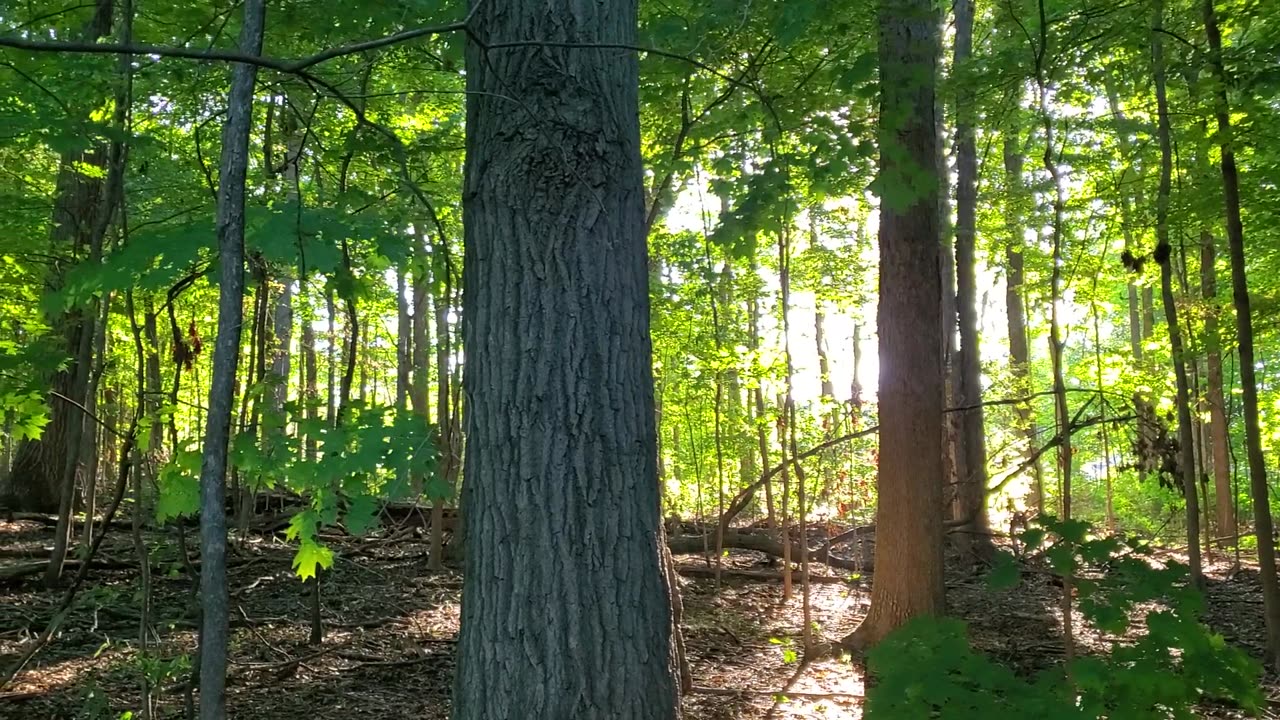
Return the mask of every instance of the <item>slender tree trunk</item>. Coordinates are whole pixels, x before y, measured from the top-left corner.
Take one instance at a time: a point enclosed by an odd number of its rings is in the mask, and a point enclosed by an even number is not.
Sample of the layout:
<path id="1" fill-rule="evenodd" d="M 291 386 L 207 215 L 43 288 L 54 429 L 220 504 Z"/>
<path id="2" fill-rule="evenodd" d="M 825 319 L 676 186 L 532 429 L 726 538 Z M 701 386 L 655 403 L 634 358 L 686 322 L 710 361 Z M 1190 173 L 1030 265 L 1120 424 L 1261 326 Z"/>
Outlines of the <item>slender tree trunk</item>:
<path id="1" fill-rule="evenodd" d="M 765 422 L 766 414 L 762 380 L 758 377 L 753 390 L 755 413 L 754 418 L 762 468 L 770 468 L 770 457 L 768 435 Z M 760 344 L 759 321 L 760 308 L 758 296 L 754 292 L 748 303 L 750 340 L 753 355 L 759 352 Z M 767 481 L 764 486 L 766 503 L 767 525 L 771 528 L 777 527 L 777 521 L 772 481 Z M 752 274 L 756 273 L 753 261 Z"/>
<path id="2" fill-rule="evenodd" d="M 1213 0 L 1203 0 L 1203 14 L 1215 83 L 1214 97 L 1218 136 L 1221 143 L 1221 163 L 1234 303 L 1236 314 L 1240 375 L 1245 426 L 1246 449 L 1263 594 L 1269 664 L 1280 670 L 1280 585 L 1277 581 L 1275 549 L 1264 453 L 1261 439 L 1251 306 L 1248 288 L 1243 228 L 1240 203 L 1239 176 L 1234 154 L 1234 141 L 1230 117 L 1230 106 L 1226 89 L 1230 85 L 1222 58 L 1222 41 Z"/>
<path id="3" fill-rule="evenodd" d="M 1237 531 L 1230 463 L 1230 428 L 1227 416 L 1224 390 L 1219 319 L 1221 310 L 1217 297 L 1216 258 L 1216 243 L 1212 233 L 1201 231 L 1201 292 L 1206 306 L 1205 327 L 1207 366 L 1207 402 L 1209 410 L 1209 440 L 1211 464 L 1214 481 L 1214 499 L 1217 535 L 1222 548 L 1234 541 Z"/>
<path id="4" fill-rule="evenodd" d="M 397 270 L 397 324 L 396 347 L 396 379 L 395 402 L 398 409 L 407 405 L 411 381 L 412 343 L 412 326 L 408 294 L 408 281 L 405 269 L 401 268 Z"/>
<path id="5" fill-rule="evenodd" d="M 944 331 L 939 309 L 942 302 L 940 200 L 943 185 L 938 174 L 938 137 L 933 115 L 935 110 L 939 22 L 935 4 L 927 0 L 881 0 L 879 7 L 880 106 L 879 127 L 881 202 L 879 233 L 881 289 L 878 316 L 880 347 L 880 450 L 875 568 L 870 611 L 858 629 L 840 643 L 856 652 L 874 645 L 910 618 L 944 612 L 942 493 L 944 367 L 938 341 Z"/>
<path id="6" fill-rule="evenodd" d="M 326 419 L 329 426 L 337 426 L 337 413 L 336 408 L 338 397 L 339 378 L 337 363 L 338 346 L 337 313 L 334 290 L 331 283 L 326 290 L 327 344 L 326 352 L 327 378 Z"/>
<path id="7" fill-rule="evenodd" d="M 642 173 L 638 115 L 638 58 L 630 51 L 557 47 L 482 49 L 473 43 L 467 47 L 467 157 L 464 197 L 463 329 L 467 415 L 467 482 L 462 501 L 467 545 L 453 715 L 456 720 L 673 719 L 680 715 L 671 590 L 662 561 Z M 519 0 L 498 5 L 473 0 L 472 33 L 489 41 L 532 36 L 551 43 L 634 44 L 637 25 L 636 0 Z M 526 114 L 511 114 L 511 97 Z"/>
<path id="8" fill-rule="evenodd" d="M 1128 120 L 1120 104 L 1119 96 L 1114 77 L 1109 73 L 1104 73 L 1104 82 L 1111 114 L 1118 126 L 1117 138 L 1125 168 L 1121 175 L 1119 193 L 1122 231 L 1124 238 L 1124 250 L 1131 257 L 1143 255 L 1135 240 L 1132 198 L 1132 192 L 1141 192 L 1141 181 L 1132 168 L 1133 156 L 1127 126 Z M 1127 287 L 1129 334 L 1131 352 L 1135 360 L 1141 362 L 1143 358 L 1143 342 L 1145 338 L 1143 327 L 1141 289 L 1131 278 Z M 1130 184 L 1137 184 L 1136 188 L 1131 191 Z"/>
<path id="9" fill-rule="evenodd" d="M 1042 161 L 1054 189 L 1051 226 L 1052 238 L 1050 316 L 1050 335 L 1049 340 L 1052 371 L 1056 429 L 1058 434 L 1058 469 L 1061 516 L 1064 521 L 1072 519 L 1072 491 L 1073 453 L 1070 415 L 1066 390 L 1064 363 L 1065 340 L 1061 323 L 1059 307 L 1064 290 L 1063 277 L 1066 234 L 1065 221 L 1066 197 L 1057 158 L 1055 124 L 1051 110 L 1049 69 L 1045 66 L 1048 53 L 1048 20 L 1044 0 L 1037 3 L 1040 18 L 1039 43 L 1035 50 L 1035 63 L 1038 109 L 1043 129 L 1044 149 Z M 1070 572 L 1063 575 L 1061 608 L 1066 663 L 1072 663 L 1075 653 L 1073 606 L 1074 583 Z"/>
<path id="10" fill-rule="evenodd" d="M 412 305 L 410 363 L 412 367 L 410 401 L 413 411 L 424 419 L 429 417 L 429 364 L 427 360 L 429 350 L 428 331 L 428 321 L 431 299 L 429 276 L 427 271 L 428 257 L 427 238 L 423 235 L 416 239 L 414 249 L 415 259 L 413 273 L 413 300 Z M 415 499 L 424 491 L 425 478 L 418 476 L 411 479 Z"/>
<path id="11" fill-rule="evenodd" d="M 303 387 L 304 417 L 312 423 L 319 417 L 318 398 L 318 373 L 315 329 L 313 325 L 314 317 L 309 313 L 302 324 L 301 345 L 304 367 Z M 315 462 L 318 458 L 318 441 L 315 433 L 307 432 L 304 443 L 304 456 L 307 462 Z"/>
<path id="12" fill-rule="evenodd" d="M 978 167 L 973 111 L 973 92 L 961 89 L 956 105 L 957 181 L 957 218 L 955 237 L 955 251 L 957 271 L 957 303 L 960 339 L 957 405 L 968 409 L 957 414 L 960 421 L 960 438 L 966 475 L 960 477 L 953 509 L 956 520 L 963 520 L 966 524 L 956 536 L 959 546 L 982 560 L 993 554 L 987 503 L 987 458 L 981 382 L 981 355 L 979 342 L 978 295 L 976 272 L 976 222 Z M 973 0 L 956 0 L 954 7 L 956 30 L 954 52 L 955 67 L 962 68 L 969 62 L 972 46 L 974 15 Z"/>
<path id="13" fill-rule="evenodd" d="M 1161 154 L 1156 226 L 1157 244 L 1154 255 L 1161 268 L 1161 285 L 1165 319 L 1168 329 L 1176 383 L 1181 477 L 1186 507 L 1189 570 L 1192 583 L 1198 586 L 1203 585 L 1200 545 L 1200 519 L 1198 487 L 1194 451 L 1195 439 L 1191 413 L 1191 398 L 1183 340 L 1172 283 L 1172 250 L 1169 238 L 1169 208 L 1172 173 L 1172 147 L 1168 108 L 1163 28 L 1164 0 L 1156 0 L 1153 13 L 1152 52 L 1158 123 L 1157 131 Z"/>
<path id="14" fill-rule="evenodd" d="M 227 716 L 225 692 L 229 625 L 226 562 L 225 476 L 235 378 L 240 350 L 244 284 L 244 224 L 245 186 L 254 89 L 258 68 L 248 64 L 233 65 L 227 120 L 223 128 L 216 222 L 220 267 L 218 325 L 200 479 L 201 493 L 201 625 L 199 639 L 199 720 L 224 720 Z M 261 52 L 265 13 L 265 0 L 245 0 L 244 19 L 239 38 L 240 51 L 254 56 Z"/>
<path id="15" fill-rule="evenodd" d="M 1014 381 L 1015 395 L 1026 397 L 1031 393 L 1030 372 L 1030 352 L 1023 292 L 1025 279 L 1023 247 L 1024 216 L 1021 211 L 1025 190 L 1023 182 L 1023 155 L 1018 136 L 1018 130 L 1015 126 L 1006 130 L 1003 140 L 1004 165 L 1009 203 L 1006 213 L 1006 232 L 1008 237 L 1005 245 L 1006 283 L 1006 309 L 1011 372 Z M 1041 516 L 1045 511 L 1045 501 L 1042 466 L 1036 456 L 1037 433 L 1031 403 L 1018 402 L 1014 407 L 1019 431 L 1023 434 L 1023 453 L 1032 463 L 1031 504 Z"/>
<path id="16" fill-rule="evenodd" d="M 439 434 L 440 468 L 441 478 L 451 488 L 457 473 L 458 458 L 453 440 L 454 436 L 452 424 L 449 357 L 451 346 L 450 330 L 448 321 L 450 284 L 447 280 L 443 283 L 444 293 L 436 302 L 435 311 L 437 386 L 437 426 Z M 443 569 L 443 513 L 445 497 L 437 493 L 431 497 L 432 506 L 429 557 L 429 569 L 436 571 Z"/>

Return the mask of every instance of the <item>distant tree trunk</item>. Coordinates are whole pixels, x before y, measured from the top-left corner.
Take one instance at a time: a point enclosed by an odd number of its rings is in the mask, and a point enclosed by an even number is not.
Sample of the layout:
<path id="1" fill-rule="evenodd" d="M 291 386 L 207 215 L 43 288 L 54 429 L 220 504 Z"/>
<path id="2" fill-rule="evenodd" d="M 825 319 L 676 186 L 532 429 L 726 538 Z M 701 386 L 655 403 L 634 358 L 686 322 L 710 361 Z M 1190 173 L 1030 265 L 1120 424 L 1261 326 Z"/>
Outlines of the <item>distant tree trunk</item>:
<path id="1" fill-rule="evenodd" d="M 818 358 L 821 383 L 821 396 L 824 401 L 834 402 L 834 386 L 831 376 L 825 325 L 826 316 L 821 300 L 817 300 L 814 315 L 814 328 L 815 348 Z"/>
<path id="2" fill-rule="evenodd" d="M 1231 111 L 1226 89 L 1230 84 L 1222 59 L 1222 41 L 1213 0 L 1203 0 L 1203 15 L 1210 52 L 1210 63 L 1215 78 L 1214 93 L 1217 134 L 1221 144 L 1221 165 L 1232 276 L 1233 298 L 1236 314 L 1239 360 L 1247 457 L 1264 604 L 1268 660 L 1273 669 L 1280 669 L 1280 585 L 1277 581 L 1274 539 L 1264 453 L 1261 439 L 1251 307 L 1247 278 L 1244 238 L 1240 203 L 1239 176 L 1234 154 L 1234 140 L 1230 117 Z"/>
<path id="3" fill-rule="evenodd" d="M 467 161 L 464 193 L 463 329 L 467 415 L 467 480 L 462 500 L 467 545 L 453 712 L 455 720 L 673 719 L 680 715 L 671 592 L 662 561 L 642 173 L 638 114 L 638 58 L 631 51 L 554 47 L 480 48 L 467 47 Z M 636 0 L 517 0 L 499 5 L 473 0 L 472 32 L 494 42 L 527 36 L 551 43 L 634 44 L 637 25 Z M 524 112 L 512 114 L 511 97 Z"/>
<path id="4" fill-rule="evenodd" d="M 325 293 L 327 325 L 327 346 L 326 350 L 327 380 L 326 415 L 327 424 L 332 427 L 337 425 L 337 413 L 336 406 L 338 399 L 339 378 L 337 364 L 337 349 L 339 340 L 337 330 L 337 312 L 334 289 L 331 282 Z"/>
<path id="5" fill-rule="evenodd" d="M 39 437 L 20 442 L 14 453 L 9 483 L 15 510 L 50 513 L 59 512 L 63 497 L 63 480 L 68 460 L 76 458 L 84 416 L 82 410 L 53 397 L 50 401 L 50 419 Z M 105 184 L 101 176 L 77 169 L 82 165 L 100 170 L 107 165 L 106 148 L 98 146 L 88 150 L 67 152 L 60 157 L 53 206 L 50 246 L 52 254 L 72 260 L 81 259 L 90 252 L 99 218 L 105 206 L 103 199 Z M 53 391 L 66 398 L 84 398 L 89 369 L 78 367 L 86 353 L 92 353 L 93 313 L 74 309 L 48 318 L 52 333 L 61 336 L 62 348 L 72 361 L 50 377 L 50 386 Z M 81 35 L 83 41 L 94 42 L 111 33 L 114 0 L 97 0 L 94 13 Z M 54 268 L 45 280 L 48 291 L 61 289 L 64 271 Z M 69 267 L 73 262 L 58 262 L 57 268 Z M 79 465 L 73 465 L 70 471 L 78 473 Z"/>
<path id="6" fill-rule="evenodd" d="M 1023 181 L 1023 155 L 1016 125 L 1004 132 L 1003 149 L 1006 189 L 1009 199 L 1006 211 L 1006 309 L 1011 372 L 1017 396 L 1028 396 L 1032 390 L 1029 378 L 1030 356 L 1024 300 L 1024 271 L 1022 198 L 1025 192 Z M 1038 433 L 1030 401 L 1018 403 L 1014 406 L 1019 430 L 1024 436 L 1023 454 L 1032 461 L 1031 503 L 1037 513 L 1043 515 L 1045 510 L 1042 464 L 1035 458 Z"/>
<path id="7" fill-rule="evenodd" d="M 1149 285 L 1142 288 L 1143 328 L 1142 336 L 1144 341 L 1150 339 L 1154 333 L 1155 317 L 1154 289 Z"/>
<path id="8" fill-rule="evenodd" d="M 973 92 L 962 90 L 956 103 L 957 181 L 957 221 L 955 231 L 955 252 L 957 272 L 957 305 L 959 321 L 960 348 L 957 358 L 959 368 L 956 404 L 967 409 L 957 414 L 960 421 L 960 447 L 963 452 L 965 475 L 959 478 L 953 509 L 955 519 L 966 523 L 955 536 L 960 547 L 971 552 L 980 560 L 988 558 L 995 549 L 991 540 L 987 501 L 987 458 L 981 380 L 981 355 L 979 342 L 978 295 L 976 272 L 976 222 L 978 167 L 973 111 Z M 971 54 L 974 18 L 973 0 L 956 0 L 954 7 L 956 31 L 954 53 L 955 67 L 960 68 L 968 63 Z"/>
<path id="9" fill-rule="evenodd" d="M 318 400 L 318 375 L 316 341 L 316 336 L 313 324 L 314 318 L 308 315 L 302 325 L 301 348 L 304 366 L 303 388 L 304 416 L 309 421 L 314 421 L 319 417 Z M 307 462 L 315 462 L 318 458 L 318 441 L 314 433 L 307 432 L 304 444 L 304 457 Z"/>
<path id="10" fill-rule="evenodd" d="M 287 266 L 275 274 L 275 280 L 280 286 L 272 312 L 274 343 L 272 350 L 271 378 L 273 383 L 270 407 L 273 413 L 281 413 L 288 399 L 291 368 L 293 317 L 293 288 L 294 280 L 291 267 Z M 287 200 L 290 204 L 301 202 L 299 176 L 299 168 L 305 132 L 292 110 L 287 110 L 286 115 L 287 142 L 284 169 L 284 178 L 287 188 Z M 295 240 L 299 245 L 303 239 L 299 236 Z"/>
<path id="11" fill-rule="evenodd" d="M 1201 293 L 1207 308 L 1204 330 L 1206 341 L 1207 371 L 1207 403 L 1209 410 L 1209 441 L 1212 472 L 1214 479 L 1214 497 L 1217 536 L 1223 546 L 1235 540 L 1237 530 L 1230 462 L 1230 428 L 1226 413 L 1219 325 L 1220 306 L 1217 298 L 1216 257 L 1216 241 L 1209 231 L 1201 231 Z"/>
<path id="12" fill-rule="evenodd" d="M 428 322 L 431 304 L 430 282 L 427 270 L 429 258 L 426 235 L 420 235 L 415 241 L 414 249 L 415 261 L 413 265 L 413 297 L 411 319 L 411 335 L 410 362 L 412 369 L 410 395 L 410 405 L 415 413 L 425 419 L 429 417 L 429 364 L 427 359 L 429 351 Z M 416 500 L 424 490 L 425 478 L 419 475 L 410 479 Z"/>
<path id="13" fill-rule="evenodd" d="M 1180 456 L 1180 470 L 1186 507 L 1186 530 L 1188 541 L 1188 562 L 1192 583 L 1198 586 L 1203 583 L 1200 547 L 1200 522 L 1198 486 L 1194 450 L 1195 438 L 1191 412 L 1191 397 L 1182 332 L 1178 322 L 1178 312 L 1172 284 L 1172 249 L 1169 239 L 1169 207 L 1172 177 L 1172 146 L 1168 107 L 1163 28 L 1164 0 L 1156 0 L 1151 37 L 1154 81 L 1157 104 L 1157 132 L 1161 155 L 1156 226 L 1157 244 L 1154 255 L 1161 268 L 1161 283 L 1165 320 L 1168 328 L 1176 385 Z"/>
<path id="14" fill-rule="evenodd" d="M 851 401 L 854 413 L 854 423 L 858 421 L 857 415 L 862 406 L 864 388 L 861 378 L 861 367 L 863 356 L 863 349 L 861 333 L 862 325 L 856 322 L 853 327 L 852 339 L 853 351 L 853 364 L 851 386 Z"/>
<path id="15" fill-rule="evenodd" d="M 942 322 L 940 338 L 943 357 L 944 379 L 943 399 L 944 407 L 957 407 L 961 382 L 957 348 L 958 312 L 956 290 L 956 263 L 954 246 L 949 241 L 941 243 L 941 271 L 942 293 L 940 308 Z M 943 442 L 944 502 L 952 502 L 963 481 L 968 475 L 962 437 L 962 419 L 959 413 L 948 413 L 943 418 Z M 938 176 L 941 180 L 943 191 L 938 201 L 940 234 L 945 238 L 950 237 L 949 168 L 945 153 L 945 114 L 944 105 L 939 97 L 937 104 L 937 119 L 939 139 L 937 151 Z"/>
<path id="16" fill-rule="evenodd" d="M 229 604 L 226 571 L 227 528 L 225 514 L 225 480 L 232 407 L 243 320 L 245 184 L 257 67 L 249 64 L 235 64 L 233 68 L 226 123 L 223 127 L 216 224 L 219 252 L 219 292 L 218 325 L 200 479 L 201 495 L 200 527 L 201 533 L 201 624 L 199 636 L 199 720 L 223 720 L 227 717 L 225 692 L 228 642 Z M 266 0 L 246 0 L 239 42 L 240 52 L 255 55 L 261 52 Z"/>
<path id="17" fill-rule="evenodd" d="M 1053 191 L 1051 230 L 1050 332 L 1049 343 L 1052 370 L 1055 419 L 1058 443 L 1058 480 L 1062 520 L 1070 520 L 1073 516 L 1072 500 L 1073 452 L 1070 415 L 1066 388 L 1064 361 L 1065 343 L 1059 308 L 1064 291 L 1063 269 L 1067 231 L 1065 225 L 1066 193 L 1058 162 L 1055 127 L 1050 90 L 1050 70 L 1046 65 L 1049 48 L 1047 11 L 1045 0 L 1038 0 L 1040 23 L 1038 43 L 1034 46 L 1037 107 L 1042 126 L 1044 147 L 1042 164 L 1050 178 Z M 1074 585 L 1072 576 L 1068 573 L 1062 577 L 1061 607 L 1065 661 L 1071 664 L 1075 655 L 1074 627 L 1072 617 Z"/>
<path id="18" fill-rule="evenodd" d="M 412 326 L 409 303 L 407 274 L 404 268 L 400 268 L 396 271 L 397 303 L 396 368 L 395 403 L 398 409 L 405 409 L 408 399 L 411 381 L 412 359 Z"/>
<path id="19" fill-rule="evenodd" d="M 944 370 L 938 340 L 942 335 L 941 217 L 938 209 L 943 185 L 938 173 L 938 135 L 934 121 L 939 22 L 935 3 L 925 0 L 881 0 L 879 7 L 880 109 L 880 285 L 878 324 L 880 343 L 880 450 L 875 568 L 870 611 L 860 626 L 840 644 L 856 652 L 872 646 L 910 618 L 944 612 L 942 493 Z"/>
<path id="20" fill-rule="evenodd" d="M 1117 132 L 1117 140 L 1125 167 L 1121 175 L 1119 187 L 1121 223 L 1124 240 L 1124 251 L 1135 257 L 1143 255 L 1135 239 L 1132 194 L 1128 184 L 1137 182 L 1136 193 L 1141 193 L 1140 177 L 1132 169 L 1133 158 L 1126 115 L 1121 107 L 1114 77 L 1109 73 L 1104 73 L 1104 84 L 1108 99 L 1109 109 L 1115 122 L 1120 126 Z M 1130 278 L 1127 288 L 1130 348 L 1135 361 L 1141 362 L 1143 358 L 1143 342 L 1145 338 L 1143 323 L 1141 288 Z"/>
<path id="21" fill-rule="evenodd" d="M 436 405 L 441 478 L 451 489 L 456 477 L 458 458 L 455 447 L 451 408 L 451 392 L 449 360 L 452 345 L 448 320 L 451 284 L 446 276 L 443 284 L 444 292 L 437 300 L 435 308 L 437 386 L 437 400 Z M 429 557 L 429 569 L 438 571 L 443 568 L 443 511 L 446 498 L 438 492 L 431 497 L 432 506 Z M 441 238 L 441 252 L 448 252 L 445 239 Z"/>
<path id="22" fill-rule="evenodd" d="M 765 423 L 766 411 L 762 384 L 758 379 L 753 390 L 755 414 L 754 418 L 762 468 L 770 468 L 770 457 L 768 436 Z M 760 346 L 759 319 L 760 311 L 758 296 L 754 291 L 748 302 L 750 345 L 753 354 L 758 353 Z M 764 484 L 766 502 L 767 524 L 770 528 L 777 527 L 777 520 L 772 480 Z M 753 261 L 751 271 L 753 275 L 757 271 Z"/>

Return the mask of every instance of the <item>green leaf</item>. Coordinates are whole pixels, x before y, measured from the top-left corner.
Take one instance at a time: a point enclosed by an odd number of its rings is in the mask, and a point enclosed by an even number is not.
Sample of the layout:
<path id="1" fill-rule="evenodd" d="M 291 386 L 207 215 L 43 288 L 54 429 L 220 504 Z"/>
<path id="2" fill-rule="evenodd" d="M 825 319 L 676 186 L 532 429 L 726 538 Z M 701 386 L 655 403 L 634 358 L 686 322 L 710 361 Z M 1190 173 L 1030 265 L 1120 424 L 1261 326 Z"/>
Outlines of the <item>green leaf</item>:
<path id="1" fill-rule="evenodd" d="M 333 565 L 333 553 L 328 547 L 314 542 L 304 542 L 299 548 L 293 560 L 292 566 L 299 578 L 305 580 L 315 577 L 319 568 L 328 569 Z"/>
<path id="2" fill-rule="evenodd" d="M 158 493 L 155 505 L 156 520 L 161 523 L 180 517 L 193 515 L 198 512 L 200 503 L 199 482 L 196 475 L 187 473 L 172 464 L 165 468 L 157 479 Z"/>

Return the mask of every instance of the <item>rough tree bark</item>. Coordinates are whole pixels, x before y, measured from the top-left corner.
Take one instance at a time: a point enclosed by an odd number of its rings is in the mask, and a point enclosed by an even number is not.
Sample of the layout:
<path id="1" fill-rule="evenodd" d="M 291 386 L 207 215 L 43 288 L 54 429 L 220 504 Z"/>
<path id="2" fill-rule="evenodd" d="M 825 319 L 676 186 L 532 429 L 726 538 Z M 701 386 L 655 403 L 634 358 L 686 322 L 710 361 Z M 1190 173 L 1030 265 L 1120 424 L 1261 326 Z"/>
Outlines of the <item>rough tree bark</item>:
<path id="1" fill-rule="evenodd" d="M 938 209 L 942 184 L 938 173 L 935 104 L 939 22 L 932 0 L 881 0 L 879 5 L 880 109 L 880 298 L 877 316 L 880 342 L 880 455 L 878 489 L 876 565 L 870 611 L 858 629 L 840 642 L 855 653 L 874 645 L 910 618 L 944 611 L 942 492 L 943 358 L 937 343 L 941 335 L 940 215 Z"/>
<path id="2" fill-rule="evenodd" d="M 1203 16 L 1210 52 L 1210 63 L 1214 77 L 1215 114 L 1221 150 L 1221 165 L 1237 332 L 1247 457 L 1264 604 L 1268 659 L 1273 668 L 1280 669 L 1280 584 L 1277 580 L 1274 540 L 1264 453 L 1261 439 L 1250 297 L 1248 289 L 1239 185 L 1239 175 L 1235 160 L 1229 102 L 1226 89 L 1229 84 L 1222 57 L 1222 40 L 1213 0 L 1203 0 Z"/>
<path id="3" fill-rule="evenodd" d="M 84 413 L 64 400 L 50 399 L 50 420 L 39 437 L 22 441 L 15 450 L 8 483 L 13 495 L 13 510 L 49 513 L 59 512 L 62 498 L 62 480 L 70 457 L 73 473 L 78 471 L 76 459 Z M 79 171 L 81 165 L 102 169 L 107 163 L 105 147 L 63 153 L 56 183 L 50 237 L 51 253 L 74 260 L 82 257 L 89 250 L 101 210 L 105 183 L 102 176 Z M 67 398 L 83 398 L 88 381 L 88 368 L 80 369 L 83 355 L 92 353 L 93 313 L 74 309 L 50 318 L 52 332 L 61 336 L 62 347 L 72 362 L 50 376 L 50 389 Z M 111 33 L 114 0 L 97 0 L 92 16 L 81 34 L 83 41 L 94 42 Z M 45 280 L 48 291 L 58 290 L 64 281 L 63 271 L 54 269 Z M 58 263 L 58 267 L 69 267 L 72 263 Z"/>
<path id="4" fill-rule="evenodd" d="M 233 65 L 226 123 L 223 127 L 216 223 L 219 252 L 219 295 L 218 324 L 200 478 L 201 494 L 200 530 L 201 534 L 201 622 L 199 642 L 199 720 L 224 720 L 226 716 L 226 678 L 229 622 L 226 565 L 227 533 L 225 509 L 226 465 L 235 382 L 243 320 L 244 266 L 244 215 L 248 144 L 257 67 L 249 64 Z M 255 55 L 261 51 L 265 16 L 265 0 L 246 0 L 239 42 L 240 51 Z"/>
<path id="5" fill-rule="evenodd" d="M 634 44 L 637 26 L 637 0 L 519 0 L 498 4 L 472 0 L 475 39 L 467 48 L 467 158 L 463 192 L 465 240 L 463 320 L 467 438 L 463 519 L 467 545 L 453 717 L 462 720 L 520 717 L 533 720 L 676 718 L 680 715 L 670 588 L 662 563 L 643 190 L 638 117 L 638 60 L 631 50 L 561 47 L 565 44 Z"/>

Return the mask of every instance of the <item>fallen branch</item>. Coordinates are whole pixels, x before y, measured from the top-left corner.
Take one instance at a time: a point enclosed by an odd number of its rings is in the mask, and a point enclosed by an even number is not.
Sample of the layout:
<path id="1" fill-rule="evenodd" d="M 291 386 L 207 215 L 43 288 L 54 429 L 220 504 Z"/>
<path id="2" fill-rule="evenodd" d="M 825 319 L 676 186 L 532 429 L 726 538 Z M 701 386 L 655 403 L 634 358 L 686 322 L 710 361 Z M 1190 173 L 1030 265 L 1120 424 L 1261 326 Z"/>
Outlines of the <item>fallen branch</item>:
<path id="1" fill-rule="evenodd" d="M 793 692 L 777 690 L 763 690 L 719 688 L 700 686 L 694 686 L 689 692 L 693 694 L 698 694 L 735 697 L 751 695 L 773 697 L 781 696 L 788 699 L 823 700 L 845 700 L 850 701 L 861 700 L 864 696 L 860 694 L 848 693 Z"/>
<path id="2" fill-rule="evenodd" d="M 723 547 L 757 551 L 778 558 L 784 557 L 784 545 L 778 538 L 763 532 L 752 532 L 730 531 L 724 534 Z M 869 550 L 869 544 L 860 544 L 862 558 L 853 559 L 832 555 L 830 545 L 808 550 L 810 559 L 827 564 L 832 567 L 857 571 L 870 571 L 873 567 L 873 559 Z M 690 554 L 704 552 L 704 535 L 679 535 L 668 537 L 668 547 L 673 554 Z M 799 558 L 804 547 L 799 542 L 792 540 L 790 544 L 790 553 L 792 558 Z"/>
<path id="3" fill-rule="evenodd" d="M 783 578 L 781 572 L 729 569 L 720 569 L 720 577 L 731 578 L 739 578 L 759 582 L 781 582 Z M 698 566 L 677 566 L 677 572 L 685 577 L 712 578 L 716 576 L 716 569 Z M 844 584 L 849 582 L 848 578 L 828 575 L 811 575 L 809 577 L 809 582 L 813 584 Z"/>
<path id="4" fill-rule="evenodd" d="M 108 533 L 102 532 L 94 538 L 84 559 L 66 592 L 58 610 L 54 614 L 41 635 L 6 673 L 0 680 L 0 690 L 6 688 L 38 652 L 46 646 L 69 613 L 79 589 L 85 578 L 95 555 Z M 105 516 L 105 522 L 109 524 L 119 508 L 124 496 L 130 469 L 133 463 L 132 454 L 137 436 L 139 418 L 135 415 L 120 452 L 120 461 L 117 482 L 111 504 Z"/>

